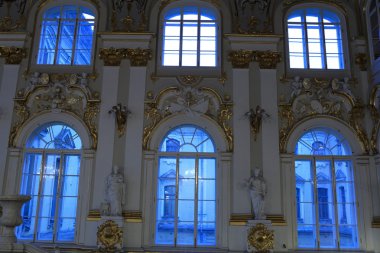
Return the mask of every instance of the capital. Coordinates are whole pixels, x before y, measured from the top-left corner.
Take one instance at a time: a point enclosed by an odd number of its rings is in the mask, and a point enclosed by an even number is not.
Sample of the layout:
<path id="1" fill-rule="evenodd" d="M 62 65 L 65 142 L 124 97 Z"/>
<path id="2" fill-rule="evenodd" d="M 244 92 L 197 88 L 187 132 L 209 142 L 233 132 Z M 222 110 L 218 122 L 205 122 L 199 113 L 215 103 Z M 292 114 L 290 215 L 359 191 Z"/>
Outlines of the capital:
<path id="1" fill-rule="evenodd" d="M 279 52 L 265 51 L 256 51 L 255 55 L 254 60 L 258 62 L 261 69 L 276 69 L 277 65 L 281 60 L 281 56 Z"/>
<path id="2" fill-rule="evenodd" d="M 233 68 L 247 68 L 249 67 L 249 63 L 253 60 L 254 55 L 254 51 L 250 50 L 239 50 L 237 51 L 231 51 L 229 54 L 228 59 L 232 64 Z"/>
<path id="3" fill-rule="evenodd" d="M 10 47 L 1 46 L 0 49 L 0 57 L 4 57 L 5 59 L 6 64 L 20 64 L 22 60 L 22 59 L 26 57 L 26 50 L 25 48 L 13 47 L 14 46 Z"/>

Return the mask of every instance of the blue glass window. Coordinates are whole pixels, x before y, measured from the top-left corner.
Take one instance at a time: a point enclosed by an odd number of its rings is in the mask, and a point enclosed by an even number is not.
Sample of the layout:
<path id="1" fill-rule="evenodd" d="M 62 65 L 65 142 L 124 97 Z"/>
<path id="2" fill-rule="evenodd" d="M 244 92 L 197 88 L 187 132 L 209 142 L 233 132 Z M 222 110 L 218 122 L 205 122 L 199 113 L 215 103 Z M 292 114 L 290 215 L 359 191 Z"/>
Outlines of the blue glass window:
<path id="1" fill-rule="evenodd" d="M 91 65 L 94 35 L 95 15 L 92 10 L 82 6 L 74 5 L 64 5 L 53 7 L 45 11 L 41 26 L 41 30 L 40 41 L 37 60 L 37 64 L 56 65 Z"/>
<path id="2" fill-rule="evenodd" d="M 215 13 L 212 10 L 205 8 L 189 6 L 169 9 L 165 14 L 164 18 L 163 49 L 162 66 L 178 66 L 201 67 L 215 67 L 217 64 L 217 22 Z"/>
<path id="3" fill-rule="evenodd" d="M 78 134 L 71 128 L 64 124 L 58 123 L 52 123 L 39 128 L 33 132 L 27 141 L 22 176 L 22 180 L 20 194 L 30 195 L 32 197 L 31 201 L 25 204 L 22 209 L 23 224 L 17 230 L 17 239 L 24 240 L 54 242 L 73 242 L 75 238 L 76 219 L 79 181 L 80 167 L 80 151 L 82 144 Z"/>
<path id="4" fill-rule="evenodd" d="M 287 28 L 290 69 L 345 69 L 342 39 L 342 25 L 340 19 L 336 13 L 328 10 L 317 8 L 305 8 L 292 11 L 287 17 Z"/>
<path id="5" fill-rule="evenodd" d="M 358 231 L 357 224 L 355 191 L 354 187 L 353 166 L 350 156 L 352 155 L 351 149 L 347 141 L 337 133 L 327 128 L 318 128 L 306 132 L 298 141 L 295 151 L 296 157 L 295 161 L 296 195 L 297 238 L 298 248 L 337 249 L 354 249 L 359 247 Z"/>
<path id="6" fill-rule="evenodd" d="M 368 19 L 369 29 L 368 33 L 370 42 L 370 49 L 372 52 L 372 59 L 375 60 L 379 58 L 380 56 L 380 0 L 373 0 L 368 3 Z"/>
<path id="7" fill-rule="evenodd" d="M 161 143 L 158 169 L 156 220 L 155 243 L 159 245 L 182 246 L 209 246 L 216 245 L 216 165 L 215 150 L 213 142 L 208 134 L 203 130 L 197 127 L 186 125 L 174 129 L 169 132 Z"/>

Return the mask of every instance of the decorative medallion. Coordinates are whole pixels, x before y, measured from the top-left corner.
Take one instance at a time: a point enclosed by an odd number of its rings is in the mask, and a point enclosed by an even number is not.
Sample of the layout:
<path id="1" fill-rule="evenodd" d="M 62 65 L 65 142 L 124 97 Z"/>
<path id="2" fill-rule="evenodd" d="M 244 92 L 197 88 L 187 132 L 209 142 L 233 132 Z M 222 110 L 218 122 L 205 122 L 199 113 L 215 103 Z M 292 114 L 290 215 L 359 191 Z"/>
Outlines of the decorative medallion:
<path id="1" fill-rule="evenodd" d="M 112 220 L 107 220 L 107 221 L 98 227 L 97 236 L 97 241 L 100 253 L 101 252 L 105 252 L 109 253 L 118 252 L 121 250 L 122 246 L 123 232 L 121 228 Z"/>
<path id="2" fill-rule="evenodd" d="M 274 246 L 274 233 L 272 230 L 268 230 L 268 229 L 264 224 L 260 223 L 257 224 L 257 225 L 249 229 L 247 238 L 248 252 L 250 252 L 269 253 L 272 248 L 273 250 Z"/>

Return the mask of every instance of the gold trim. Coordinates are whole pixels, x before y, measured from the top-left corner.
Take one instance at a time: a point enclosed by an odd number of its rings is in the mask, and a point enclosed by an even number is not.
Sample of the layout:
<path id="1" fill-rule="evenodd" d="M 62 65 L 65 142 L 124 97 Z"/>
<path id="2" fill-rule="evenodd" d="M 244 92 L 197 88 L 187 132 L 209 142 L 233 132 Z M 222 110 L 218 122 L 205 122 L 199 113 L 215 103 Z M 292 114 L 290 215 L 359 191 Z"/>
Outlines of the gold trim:
<path id="1" fill-rule="evenodd" d="M 250 50 L 241 50 L 243 49 L 236 51 L 231 51 L 228 56 L 228 61 L 230 61 L 234 69 L 235 68 L 249 68 L 249 65 L 252 60 L 253 60 L 254 56 L 254 51 Z"/>
<path id="2" fill-rule="evenodd" d="M 98 227 L 97 236 L 97 243 L 99 248 L 101 252 L 108 252 L 106 253 L 116 252 L 122 248 L 123 235 L 123 231 L 114 220 L 108 220 Z"/>
<path id="3" fill-rule="evenodd" d="M 148 61 L 152 59 L 152 54 L 150 49 L 145 49 L 137 48 L 133 49 L 127 48 L 116 48 L 110 47 L 112 48 L 101 48 L 99 52 L 99 58 L 103 60 L 104 60 L 104 65 L 107 66 L 120 66 L 122 60 L 127 58 L 130 60 L 131 66 L 147 66 Z"/>
<path id="4" fill-rule="evenodd" d="M 0 46 L 0 57 L 6 58 L 5 59 L 5 63 L 8 64 L 20 64 L 23 58 L 25 58 L 27 54 L 27 50 L 25 48 L 15 47 L 11 46 L 11 47 Z"/>
<path id="5" fill-rule="evenodd" d="M 142 213 L 141 211 L 124 211 L 123 210 L 122 215 L 124 219 L 124 222 L 131 223 L 141 223 L 143 222 Z M 87 221 L 97 221 L 101 220 L 101 215 L 99 210 L 97 209 L 93 209 L 95 210 L 90 210 L 88 215 L 87 217 Z"/>
<path id="6" fill-rule="evenodd" d="M 281 54 L 278 52 L 274 52 L 267 50 L 269 51 L 257 51 L 255 54 L 254 60 L 258 62 L 261 69 L 276 69 L 277 65 L 277 64 L 281 62 Z"/>
<path id="7" fill-rule="evenodd" d="M 261 223 L 257 223 L 256 226 L 249 228 L 248 233 L 247 240 L 248 248 L 248 252 L 253 252 L 253 247 L 257 252 L 262 253 L 269 253 L 272 248 L 273 250 L 274 246 L 274 231 L 267 228 L 267 226 Z"/>
<path id="8" fill-rule="evenodd" d="M 230 37 L 260 37 L 277 38 L 283 38 L 284 36 L 285 35 L 275 34 L 224 34 L 223 36 L 227 38 Z"/>
<path id="9" fill-rule="evenodd" d="M 374 218 L 373 216 L 372 227 L 373 228 L 380 228 L 380 216 L 375 216 Z"/>
<path id="10" fill-rule="evenodd" d="M 229 223 L 232 226 L 244 226 L 247 224 L 248 220 L 253 220 L 253 215 L 251 214 L 231 214 L 231 217 Z M 287 226 L 287 223 L 283 215 L 267 215 L 267 220 L 270 220 L 273 226 Z"/>
<path id="11" fill-rule="evenodd" d="M 135 49 L 127 49 L 126 54 L 128 59 L 130 60 L 131 66 L 147 66 L 148 62 L 148 61 L 152 59 L 152 53 L 150 49 L 145 49 L 137 48 Z"/>

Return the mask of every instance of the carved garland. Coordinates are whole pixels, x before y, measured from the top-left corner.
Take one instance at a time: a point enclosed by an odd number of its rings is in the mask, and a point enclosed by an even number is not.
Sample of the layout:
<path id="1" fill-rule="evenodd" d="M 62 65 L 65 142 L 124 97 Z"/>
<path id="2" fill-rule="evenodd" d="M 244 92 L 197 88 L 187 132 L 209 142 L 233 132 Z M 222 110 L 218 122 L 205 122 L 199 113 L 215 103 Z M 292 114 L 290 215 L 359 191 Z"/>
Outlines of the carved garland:
<path id="1" fill-rule="evenodd" d="M 50 74 L 45 73 L 41 74 L 37 72 L 32 74 L 29 79 L 29 83 L 27 88 L 19 90 L 16 95 L 14 108 L 16 116 L 12 126 L 9 141 L 9 147 L 16 147 L 15 138 L 27 121 L 36 116 L 49 112 L 59 113 L 64 112 L 72 114 L 83 121 L 87 127 L 92 140 L 92 148 L 97 149 L 98 135 L 96 121 L 99 110 L 100 101 L 98 92 L 92 92 L 87 85 L 87 78 L 82 77 L 87 75 L 81 74 Z M 75 82 L 72 80 L 80 80 L 77 76 L 82 76 L 81 82 Z"/>
<path id="2" fill-rule="evenodd" d="M 361 143 L 365 153 L 369 153 L 371 147 L 366 132 L 363 127 L 364 107 L 360 102 L 356 100 L 349 87 L 349 81 L 347 78 L 343 80 L 334 79 L 330 81 L 306 78 L 302 80 L 297 77 L 292 83 L 293 91 L 289 103 L 280 105 L 280 116 L 282 123 L 282 127 L 280 130 L 280 149 L 282 153 L 287 153 L 286 145 L 291 134 L 298 124 L 316 116 L 321 116 L 328 117 L 346 122 L 355 132 Z"/>
<path id="3" fill-rule="evenodd" d="M 208 88 L 201 88 L 197 89 L 189 86 L 179 88 L 175 87 L 169 88 L 161 92 L 155 99 L 146 101 L 145 104 L 145 125 L 143 133 L 143 147 L 146 151 L 151 137 L 154 130 L 159 123 L 171 116 L 179 114 L 187 114 L 192 117 L 195 117 L 203 115 L 215 121 L 223 130 L 228 143 L 228 151 L 233 151 L 233 135 L 231 126 L 232 110 L 232 104 L 224 101 L 222 99 L 215 91 Z"/>

